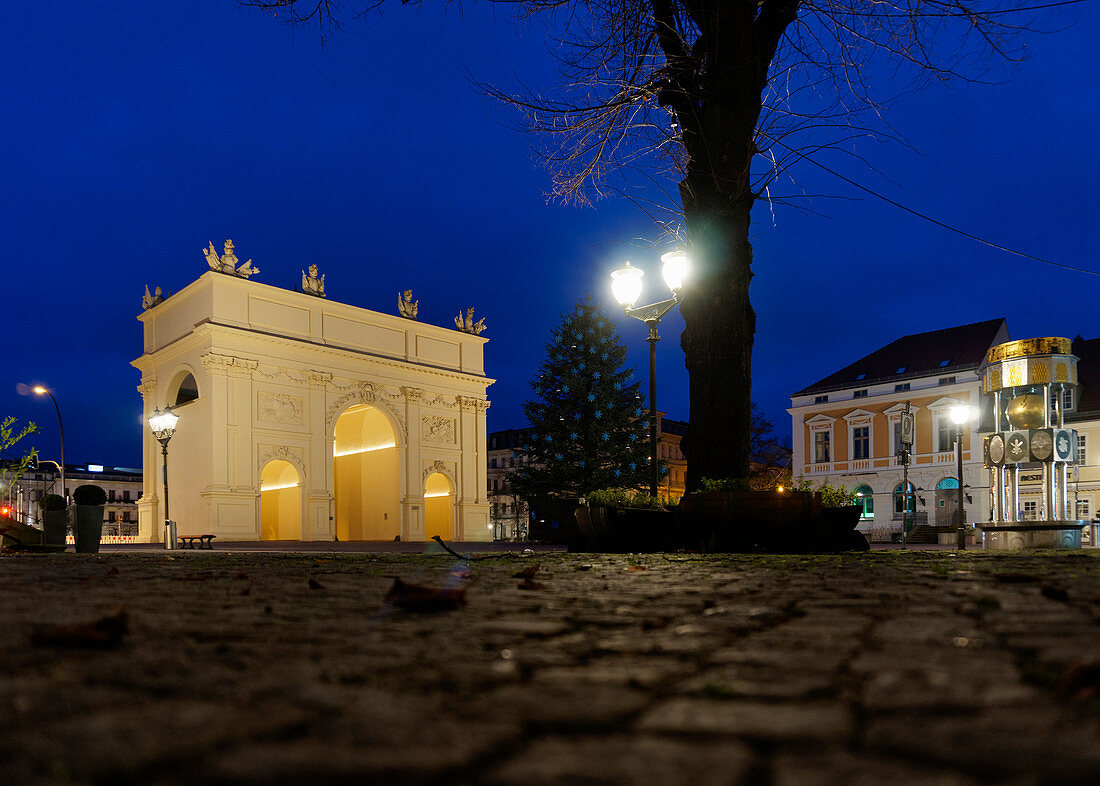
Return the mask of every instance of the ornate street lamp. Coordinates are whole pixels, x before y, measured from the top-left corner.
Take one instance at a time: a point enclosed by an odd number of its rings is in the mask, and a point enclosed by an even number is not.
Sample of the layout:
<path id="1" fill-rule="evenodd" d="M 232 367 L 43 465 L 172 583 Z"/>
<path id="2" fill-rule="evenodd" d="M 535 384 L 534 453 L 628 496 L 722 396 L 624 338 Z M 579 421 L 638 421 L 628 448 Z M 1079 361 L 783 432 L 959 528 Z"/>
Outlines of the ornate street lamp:
<path id="1" fill-rule="evenodd" d="M 163 460 L 164 517 L 165 523 L 165 549 L 175 549 L 175 537 L 172 531 L 169 513 L 168 486 L 168 474 L 167 470 L 168 458 L 168 444 L 174 433 L 179 416 L 172 411 L 171 407 L 166 405 L 164 410 L 155 410 L 148 420 L 155 437 L 162 446 Z"/>
<path id="2" fill-rule="evenodd" d="M 957 546 L 960 550 L 964 550 L 966 546 L 965 521 L 962 447 L 963 425 L 969 421 L 971 416 L 971 409 L 969 405 L 959 404 L 950 408 L 949 413 L 951 419 L 956 425 L 956 443 L 958 478 L 958 500 L 957 504 L 959 515 L 959 524 L 957 532 Z"/>
<path id="3" fill-rule="evenodd" d="M 657 458 L 656 352 L 656 344 L 660 339 L 657 328 L 664 315 L 679 303 L 682 286 L 690 268 L 690 259 L 684 251 L 678 249 L 662 255 L 662 276 L 672 294 L 672 298 L 644 306 L 634 306 L 641 295 L 644 271 L 630 266 L 627 261 L 623 268 L 611 272 L 613 295 L 623 308 L 625 315 L 643 321 L 649 329 L 648 341 L 650 348 L 650 386 L 649 397 L 650 419 L 650 495 L 656 498 L 659 488 L 659 470 Z"/>
<path id="4" fill-rule="evenodd" d="M 65 483 L 65 458 L 64 435 L 61 414 L 57 401 L 51 392 L 46 388 L 40 385 L 32 387 L 33 392 L 38 395 L 48 395 L 54 405 L 59 424 L 61 458 L 60 465 L 61 494 L 65 499 L 67 504 L 68 500 Z"/>

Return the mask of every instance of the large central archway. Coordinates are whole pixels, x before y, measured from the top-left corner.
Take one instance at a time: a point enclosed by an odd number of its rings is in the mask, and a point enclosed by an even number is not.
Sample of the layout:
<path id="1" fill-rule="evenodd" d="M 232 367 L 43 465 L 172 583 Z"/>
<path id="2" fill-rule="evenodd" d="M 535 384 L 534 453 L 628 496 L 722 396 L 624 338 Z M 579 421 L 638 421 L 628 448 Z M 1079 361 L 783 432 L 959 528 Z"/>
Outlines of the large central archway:
<path id="1" fill-rule="evenodd" d="M 301 527 L 301 493 L 299 472 L 291 463 L 281 460 L 272 460 L 262 468 L 260 478 L 261 516 L 261 540 L 300 540 L 302 536 Z"/>
<path id="2" fill-rule="evenodd" d="M 345 411 L 335 423 L 333 444 L 336 535 L 339 540 L 392 540 L 401 533 L 398 470 L 398 451 L 396 433 L 388 418 L 377 408 L 367 405 L 354 405 Z"/>

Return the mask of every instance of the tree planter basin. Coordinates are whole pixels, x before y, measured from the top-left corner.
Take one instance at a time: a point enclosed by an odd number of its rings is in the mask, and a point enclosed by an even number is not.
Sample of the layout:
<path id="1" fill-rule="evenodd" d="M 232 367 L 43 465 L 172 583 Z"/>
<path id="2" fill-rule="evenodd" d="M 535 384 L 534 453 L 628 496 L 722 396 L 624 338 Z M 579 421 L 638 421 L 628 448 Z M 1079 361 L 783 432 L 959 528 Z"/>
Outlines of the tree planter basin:
<path id="1" fill-rule="evenodd" d="M 577 509 L 576 517 L 579 528 L 591 547 L 601 551 L 618 552 L 652 552 L 672 550 L 676 548 L 676 537 L 678 530 L 678 517 L 675 511 L 638 509 L 603 506 L 583 506 Z"/>

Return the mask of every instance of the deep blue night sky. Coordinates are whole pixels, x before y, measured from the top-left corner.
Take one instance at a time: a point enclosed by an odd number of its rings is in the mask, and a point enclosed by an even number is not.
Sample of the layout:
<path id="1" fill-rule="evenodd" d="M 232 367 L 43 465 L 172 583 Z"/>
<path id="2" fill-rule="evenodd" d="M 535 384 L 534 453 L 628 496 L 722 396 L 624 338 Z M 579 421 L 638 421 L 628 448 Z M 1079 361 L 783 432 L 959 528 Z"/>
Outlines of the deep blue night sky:
<path id="1" fill-rule="evenodd" d="M 13 4 L 0 27 L 0 144 L 3 150 L 0 232 L 8 319 L 0 413 L 38 421 L 42 433 L 33 439 L 46 458 L 57 458 L 57 422 L 49 402 L 17 395 L 18 382 L 49 385 L 62 405 L 68 461 L 140 466 L 139 373 L 128 364 L 141 353 L 140 302 L 145 284 L 176 292 L 207 270 L 201 248 L 231 236 L 241 260 L 253 258 L 263 283 L 292 287 L 310 262 L 319 264 L 331 299 L 392 313 L 398 290 L 413 288 L 423 321 L 449 326 L 459 309 L 473 304 L 486 319 L 491 429 L 522 425 L 521 405 L 555 319 L 588 292 L 612 306 L 606 275 L 626 258 L 659 281 L 657 231 L 647 216 L 625 199 L 608 199 L 589 209 L 546 204 L 549 180 L 510 111 L 472 89 L 466 73 L 507 89 L 555 82 L 542 28 L 517 29 L 485 3 L 444 11 L 388 7 L 384 16 L 353 23 L 321 50 L 314 29 L 291 29 L 229 0 L 198 0 L 189 3 Z M 901 335 L 1006 315 L 1012 337 L 1096 335 L 1097 278 L 1013 257 L 942 230 L 804 164 L 793 173 L 807 193 L 846 197 L 805 201 L 808 212 L 760 203 L 754 216 L 756 338 L 753 396 L 786 435 L 790 394 Z M 935 87 L 898 101 L 888 118 L 917 151 L 895 144 L 862 144 L 859 150 L 881 174 L 848 159 L 829 158 L 829 166 L 901 203 L 1000 244 L 1069 265 L 1100 271 L 1093 220 L 1099 203 L 1097 3 L 1081 3 L 1041 16 L 1053 34 L 1027 37 L 1032 57 L 1019 67 L 996 70 L 996 86 Z M 677 339 L 683 324 L 674 313 L 662 326 L 659 405 L 672 417 L 687 419 L 687 380 Z M 644 325 L 622 319 L 622 327 L 641 380 L 647 366 Z"/>

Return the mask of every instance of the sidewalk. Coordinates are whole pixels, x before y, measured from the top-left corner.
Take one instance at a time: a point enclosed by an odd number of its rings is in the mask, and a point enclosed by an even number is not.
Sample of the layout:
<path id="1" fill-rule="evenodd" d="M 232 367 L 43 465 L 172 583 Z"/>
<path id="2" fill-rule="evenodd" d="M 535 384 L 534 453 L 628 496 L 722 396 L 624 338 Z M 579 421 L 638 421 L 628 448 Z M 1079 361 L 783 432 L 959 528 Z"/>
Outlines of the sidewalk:
<path id="1" fill-rule="evenodd" d="M 0 557 L 0 781 L 12 784 L 518 784 L 931 784 L 1093 784 L 1100 767 L 1100 555 L 1093 551 L 1030 553 L 891 551 L 819 556 L 631 555 L 495 552 L 465 565 L 446 555 L 340 553 L 329 545 L 316 553 L 256 553 L 243 549 L 207 551 L 106 551 L 100 555 L 7 555 Z M 436 613 L 407 612 L 384 601 L 395 579 L 465 591 L 466 606 Z"/>

